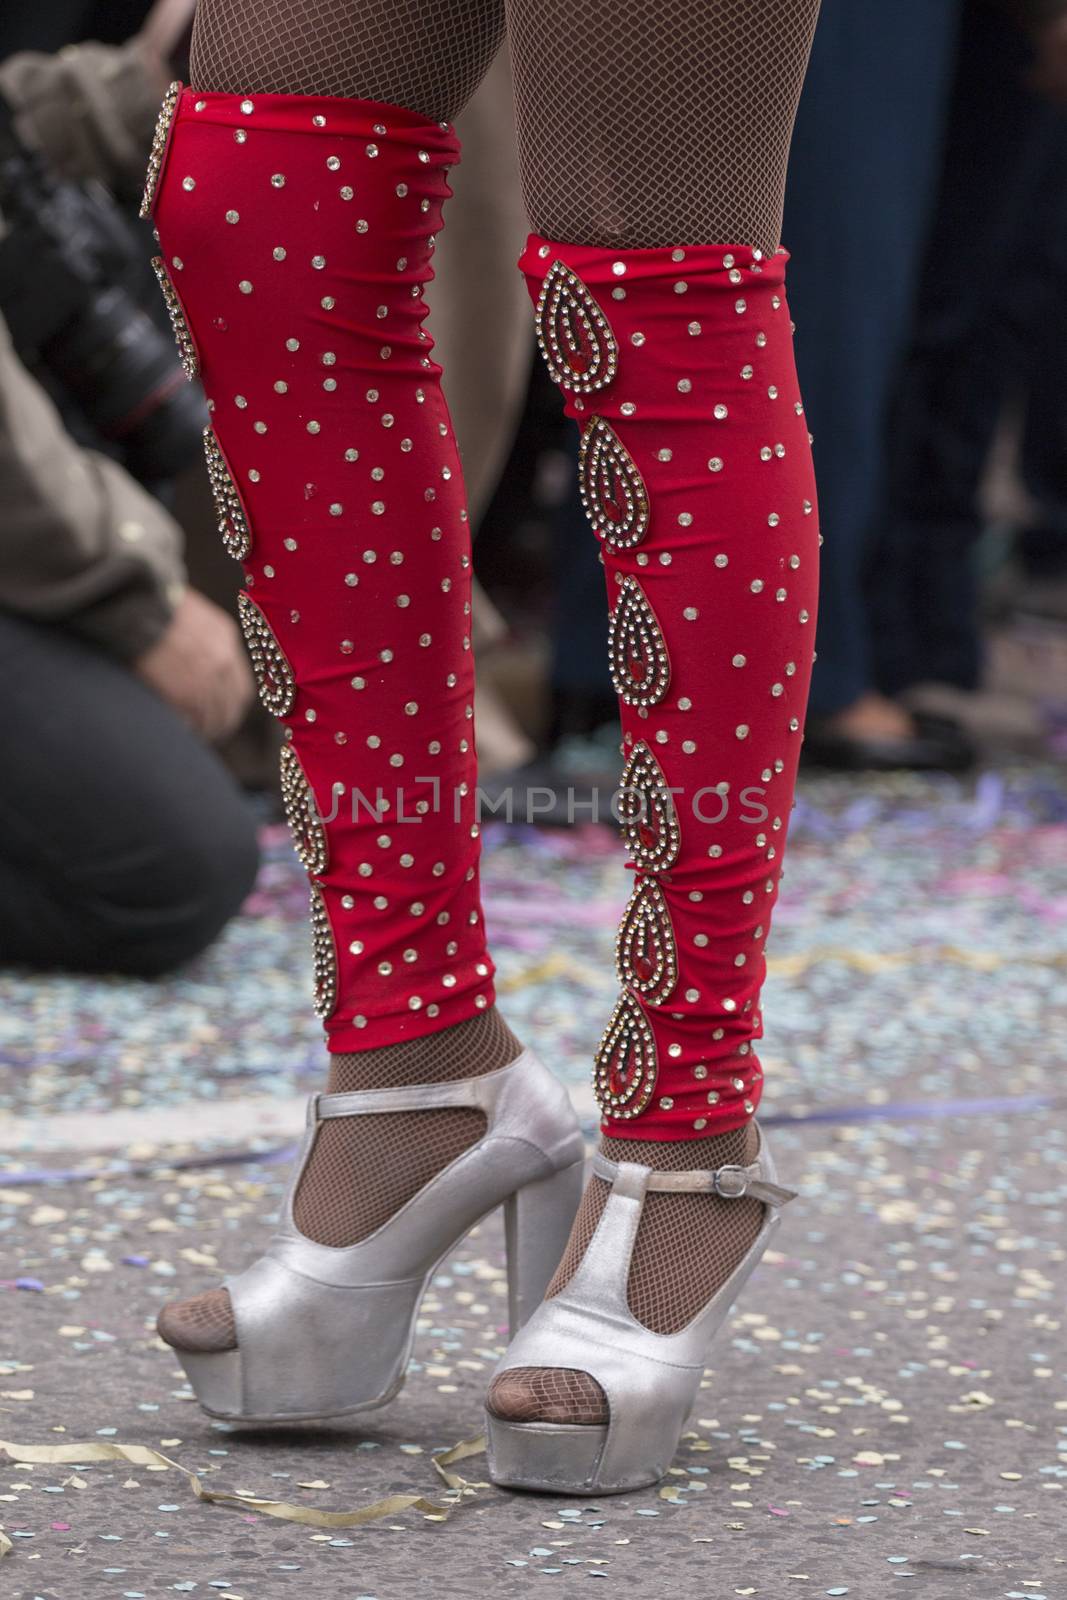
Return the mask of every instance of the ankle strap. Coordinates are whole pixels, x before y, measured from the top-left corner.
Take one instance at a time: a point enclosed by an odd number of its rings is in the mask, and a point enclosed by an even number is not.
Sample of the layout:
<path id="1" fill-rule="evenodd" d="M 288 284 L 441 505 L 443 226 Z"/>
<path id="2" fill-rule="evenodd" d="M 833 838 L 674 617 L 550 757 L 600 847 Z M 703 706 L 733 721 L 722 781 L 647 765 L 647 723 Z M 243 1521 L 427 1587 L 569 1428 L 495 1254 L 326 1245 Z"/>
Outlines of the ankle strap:
<path id="1" fill-rule="evenodd" d="M 480 1109 L 487 1113 L 491 1112 L 507 1078 L 528 1068 L 530 1053 L 524 1050 L 516 1060 L 497 1070 L 474 1078 L 427 1084 L 415 1084 L 342 1093 L 312 1095 L 308 1107 L 308 1123 L 313 1125 L 320 1120 L 363 1115 L 457 1107 Z"/>
<path id="2" fill-rule="evenodd" d="M 477 1104 L 470 1092 L 470 1080 L 428 1085 L 409 1085 L 371 1090 L 313 1096 L 309 1109 L 309 1120 L 314 1121 L 368 1114 L 422 1110 L 446 1107 L 470 1107 Z"/>
<path id="3" fill-rule="evenodd" d="M 592 1165 L 594 1174 L 614 1184 L 622 1166 L 635 1166 L 642 1176 L 648 1172 L 644 1187 L 647 1192 L 710 1193 L 724 1199 L 739 1199 L 747 1196 L 772 1206 L 782 1206 L 797 1196 L 796 1192 L 765 1179 L 763 1163 L 759 1157 L 750 1166 L 726 1165 L 710 1170 L 661 1171 L 644 1168 L 637 1164 L 612 1162 L 598 1150 L 593 1157 Z"/>

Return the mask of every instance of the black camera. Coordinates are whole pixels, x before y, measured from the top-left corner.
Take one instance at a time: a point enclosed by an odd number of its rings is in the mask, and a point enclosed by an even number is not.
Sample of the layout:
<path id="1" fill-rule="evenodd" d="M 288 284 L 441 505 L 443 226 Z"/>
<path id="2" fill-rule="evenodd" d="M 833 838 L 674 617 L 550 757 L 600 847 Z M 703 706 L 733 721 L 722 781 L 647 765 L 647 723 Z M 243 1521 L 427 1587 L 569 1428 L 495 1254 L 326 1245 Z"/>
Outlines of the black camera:
<path id="1" fill-rule="evenodd" d="M 186 381 L 169 335 L 138 300 L 157 294 L 138 232 L 102 185 L 63 180 L 18 136 L 10 106 L 0 95 L 0 306 L 21 359 L 74 403 L 97 438 L 110 444 L 128 470 L 147 485 L 159 485 L 179 474 L 200 453 L 206 412 L 201 392 Z"/>

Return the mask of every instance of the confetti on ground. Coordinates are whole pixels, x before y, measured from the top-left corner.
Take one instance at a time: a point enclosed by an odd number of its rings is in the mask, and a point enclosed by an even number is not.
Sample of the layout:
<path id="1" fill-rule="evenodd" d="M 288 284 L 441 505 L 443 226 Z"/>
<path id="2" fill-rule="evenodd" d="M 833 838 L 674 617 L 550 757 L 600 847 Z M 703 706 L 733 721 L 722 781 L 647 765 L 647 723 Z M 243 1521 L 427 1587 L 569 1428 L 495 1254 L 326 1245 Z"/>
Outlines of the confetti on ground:
<path id="1" fill-rule="evenodd" d="M 448 1446 L 481 1430 L 481 1395 L 506 1335 L 506 1284 L 500 1219 L 486 1221 L 440 1269 L 422 1308 L 407 1387 L 387 1409 L 323 1429 L 241 1431 L 203 1417 L 153 1325 L 159 1304 L 251 1259 L 267 1235 L 284 1187 L 283 1137 L 226 1136 L 251 1102 L 286 1105 L 316 1079 L 319 1035 L 295 980 L 306 944 L 301 877 L 279 830 L 269 830 L 263 875 L 248 909 L 214 950 L 180 976 L 157 985 L 0 975 L 0 1108 L 27 1124 L 68 1114 L 94 1130 L 137 1111 L 149 1133 L 124 1151 L 8 1148 L 0 1181 L 0 1433 L 19 1442 L 0 1464 L 0 1593 L 119 1600 L 161 1595 L 272 1600 L 310 1586 L 354 1600 L 495 1596 L 596 1577 L 638 1596 L 883 1595 L 896 1579 L 979 1600 L 1064 1600 L 1067 1433 L 1063 1316 L 1067 1143 L 1062 1052 L 1067 1012 L 1067 796 L 1061 776 L 1036 767 L 963 785 L 947 780 L 805 780 L 771 955 L 766 1107 L 783 1171 L 802 1191 L 715 1352 L 670 1477 L 650 1491 L 593 1501 L 505 1495 L 484 1485 L 484 1457 L 462 1468 L 473 1495 L 449 1479 Z M 540 835 L 488 828 L 485 876 L 507 1015 L 579 1087 L 614 990 L 609 954 L 627 879 L 610 834 Z M 301 1525 L 268 1512 L 372 1513 L 377 1521 Z M 201 1503 L 166 1459 L 180 1462 L 220 1504 Z"/>

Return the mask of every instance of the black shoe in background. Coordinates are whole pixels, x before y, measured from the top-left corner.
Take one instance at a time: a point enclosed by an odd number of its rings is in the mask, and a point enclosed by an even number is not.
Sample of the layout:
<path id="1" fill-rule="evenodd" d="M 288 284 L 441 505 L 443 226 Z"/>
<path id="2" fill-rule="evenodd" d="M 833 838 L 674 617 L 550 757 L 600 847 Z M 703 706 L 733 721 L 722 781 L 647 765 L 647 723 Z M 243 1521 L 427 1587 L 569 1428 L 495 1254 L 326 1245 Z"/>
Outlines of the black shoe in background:
<path id="1" fill-rule="evenodd" d="M 939 771 L 959 773 L 971 770 L 977 759 L 977 748 L 962 727 L 952 719 L 919 712 L 913 715 L 914 733 L 901 737 L 864 737 L 842 734 L 815 720 L 806 727 L 802 755 L 803 765 L 842 771 Z"/>

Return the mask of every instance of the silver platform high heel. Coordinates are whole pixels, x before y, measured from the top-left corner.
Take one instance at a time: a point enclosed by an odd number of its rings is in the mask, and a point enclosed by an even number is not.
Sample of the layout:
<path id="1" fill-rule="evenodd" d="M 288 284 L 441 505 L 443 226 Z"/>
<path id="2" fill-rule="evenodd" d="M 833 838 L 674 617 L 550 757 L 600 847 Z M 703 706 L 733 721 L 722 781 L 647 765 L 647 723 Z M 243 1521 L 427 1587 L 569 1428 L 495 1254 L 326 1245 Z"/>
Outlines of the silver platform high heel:
<path id="1" fill-rule="evenodd" d="M 609 1422 L 603 1426 L 508 1421 L 487 1410 L 489 1475 L 497 1486 L 596 1495 L 645 1487 L 662 1477 L 670 1465 L 705 1367 L 712 1338 L 764 1252 L 779 1221 L 778 1209 L 795 1195 L 777 1184 L 777 1172 L 763 1140 L 756 1161 L 748 1166 L 724 1166 L 712 1171 L 655 1171 L 636 1163 L 615 1164 L 597 1152 L 592 1171 L 613 1185 L 603 1212 L 576 1274 L 559 1294 L 543 1302 L 509 1347 L 492 1378 L 515 1368 L 563 1368 L 584 1371 L 601 1386 L 609 1406 Z M 694 1319 L 679 1332 L 663 1336 L 637 1323 L 627 1304 L 628 1269 L 647 1192 L 707 1192 L 729 1200 L 747 1195 L 765 1202 L 765 1217 L 760 1233 L 736 1269 Z"/>
<path id="2" fill-rule="evenodd" d="M 403 1386 L 421 1297 L 439 1263 L 477 1222 L 504 1204 L 510 1327 L 514 1334 L 539 1303 L 564 1248 L 582 1192 L 585 1146 L 565 1088 L 528 1049 L 507 1067 L 474 1079 L 311 1097 L 307 1129 L 282 1211 L 281 1224 L 264 1256 L 226 1284 L 232 1303 L 239 1348 L 214 1354 L 175 1350 L 202 1406 L 213 1416 L 246 1422 L 295 1422 L 348 1415 L 387 1404 Z M 350 1248 L 323 1247 L 297 1232 L 293 1219 L 293 1199 L 321 1119 L 443 1107 L 481 1108 L 488 1120 L 485 1135 L 427 1184 L 381 1228 Z"/>

